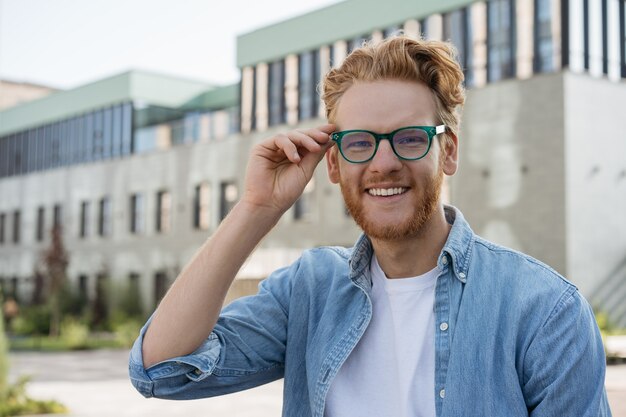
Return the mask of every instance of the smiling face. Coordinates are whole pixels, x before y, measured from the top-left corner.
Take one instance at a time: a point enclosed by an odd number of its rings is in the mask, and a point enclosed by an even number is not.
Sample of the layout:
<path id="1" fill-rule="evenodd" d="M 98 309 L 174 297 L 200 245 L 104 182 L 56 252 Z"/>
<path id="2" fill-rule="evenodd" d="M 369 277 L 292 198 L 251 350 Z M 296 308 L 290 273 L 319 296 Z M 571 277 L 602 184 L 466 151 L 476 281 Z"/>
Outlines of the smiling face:
<path id="1" fill-rule="evenodd" d="M 400 160 L 394 153 L 388 140 L 382 140 L 374 158 L 368 162 L 359 164 L 349 163 L 340 155 L 336 145 L 327 152 L 327 162 L 329 177 L 332 182 L 340 184 L 343 196 L 349 211 L 357 223 L 370 238 L 384 240 L 396 240 L 417 237 L 425 229 L 440 205 L 439 197 L 444 173 L 451 176 L 457 169 L 456 137 L 445 149 L 441 148 L 437 135 L 429 152 L 424 158 L 414 161 Z M 338 104 L 335 122 L 339 130 L 363 129 L 381 133 L 387 133 L 405 126 L 437 126 L 435 101 L 429 89 L 423 83 L 393 80 L 382 80 L 373 82 L 357 82 L 343 94 Z"/>

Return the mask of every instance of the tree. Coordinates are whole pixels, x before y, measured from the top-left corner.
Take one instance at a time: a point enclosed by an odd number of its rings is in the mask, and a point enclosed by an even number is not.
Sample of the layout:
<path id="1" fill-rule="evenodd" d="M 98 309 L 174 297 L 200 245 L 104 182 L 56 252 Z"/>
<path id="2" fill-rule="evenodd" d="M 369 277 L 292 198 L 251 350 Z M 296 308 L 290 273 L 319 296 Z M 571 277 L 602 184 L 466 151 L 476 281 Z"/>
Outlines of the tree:
<path id="1" fill-rule="evenodd" d="M 50 331 L 50 336 L 58 337 L 60 332 L 61 312 L 61 306 L 60 299 L 62 290 L 66 281 L 67 269 L 69 262 L 69 256 L 65 249 L 62 238 L 62 230 L 61 226 L 57 224 L 53 228 L 51 233 L 52 237 L 50 246 L 44 253 L 43 259 L 49 284 L 49 300 L 51 312 Z"/>

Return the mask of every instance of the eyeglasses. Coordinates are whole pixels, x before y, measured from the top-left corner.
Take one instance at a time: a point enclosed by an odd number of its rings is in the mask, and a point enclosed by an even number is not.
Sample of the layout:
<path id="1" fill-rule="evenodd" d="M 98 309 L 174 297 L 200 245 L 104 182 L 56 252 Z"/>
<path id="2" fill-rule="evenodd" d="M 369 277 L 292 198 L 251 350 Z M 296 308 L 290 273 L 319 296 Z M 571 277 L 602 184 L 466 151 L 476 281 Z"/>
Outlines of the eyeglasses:
<path id="1" fill-rule="evenodd" d="M 445 132 L 445 125 L 440 125 L 436 126 L 413 126 L 403 127 L 386 134 L 379 134 L 371 131 L 363 130 L 349 130 L 334 132 L 331 135 L 331 139 L 336 142 L 343 158 L 349 162 L 354 163 L 364 163 L 370 161 L 375 155 L 378 149 L 381 140 L 385 139 L 389 140 L 393 151 L 396 156 L 403 160 L 418 160 L 426 156 L 430 149 L 432 142 L 434 136 Z"/>

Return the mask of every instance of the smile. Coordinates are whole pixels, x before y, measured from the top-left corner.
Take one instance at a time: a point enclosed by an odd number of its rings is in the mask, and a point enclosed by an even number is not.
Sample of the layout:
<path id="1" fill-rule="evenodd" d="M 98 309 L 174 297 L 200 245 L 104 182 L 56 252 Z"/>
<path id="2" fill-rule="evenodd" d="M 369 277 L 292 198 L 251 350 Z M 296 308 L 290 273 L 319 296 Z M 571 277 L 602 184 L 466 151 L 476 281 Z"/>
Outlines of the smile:
<path id="1" fill-rule="evenodd" d="M 373 196 L 390 196 L 402 194 L 406 192 L 408 188 L 401 187 L 397 187 L 399 188 L 372 188 L 368 190 L 368 193 Z"/>

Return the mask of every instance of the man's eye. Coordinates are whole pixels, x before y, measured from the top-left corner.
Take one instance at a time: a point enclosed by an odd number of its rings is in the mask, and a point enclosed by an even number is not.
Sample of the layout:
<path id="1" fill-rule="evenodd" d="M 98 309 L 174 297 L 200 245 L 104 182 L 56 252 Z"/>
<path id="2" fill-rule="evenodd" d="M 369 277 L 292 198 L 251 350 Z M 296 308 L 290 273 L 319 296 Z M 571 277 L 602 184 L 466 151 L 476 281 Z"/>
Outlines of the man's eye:
<path id="1" fill-rule="evenodd" d="M 361 140 L 363 141 L 358 141 L 348 142 L 346 147 L 349 149 L 369 148 L 374 145 L 369 141 L 365 140 Z"/>

